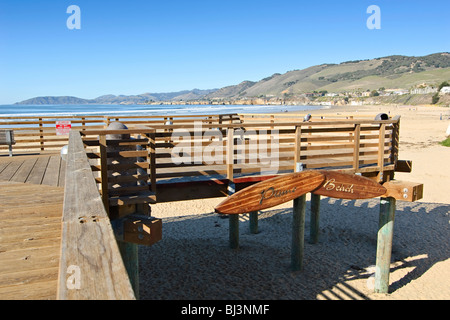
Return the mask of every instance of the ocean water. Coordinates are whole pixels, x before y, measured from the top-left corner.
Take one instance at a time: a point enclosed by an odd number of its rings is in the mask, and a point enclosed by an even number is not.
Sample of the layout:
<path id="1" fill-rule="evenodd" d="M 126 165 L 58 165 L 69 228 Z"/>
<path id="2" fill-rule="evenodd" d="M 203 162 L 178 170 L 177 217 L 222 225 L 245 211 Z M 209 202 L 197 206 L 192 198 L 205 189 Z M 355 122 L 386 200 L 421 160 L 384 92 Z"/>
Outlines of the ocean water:
<path id="1" fill-rule="evenodd" d="M 285 112 L 314 110 L 326 108 L 322 106 L 296 105 L 292 106 L 279 105 L 275 106 L 247 105 L 0 105 L 0 117 L 5 116 L 12 116 L 16 117 L 25 116 L 60 116 L 97 115 L 101 116 L 106 115 L 188 115 L 204 115 L 217 114 L 240 113 L 266 113 Z"/>

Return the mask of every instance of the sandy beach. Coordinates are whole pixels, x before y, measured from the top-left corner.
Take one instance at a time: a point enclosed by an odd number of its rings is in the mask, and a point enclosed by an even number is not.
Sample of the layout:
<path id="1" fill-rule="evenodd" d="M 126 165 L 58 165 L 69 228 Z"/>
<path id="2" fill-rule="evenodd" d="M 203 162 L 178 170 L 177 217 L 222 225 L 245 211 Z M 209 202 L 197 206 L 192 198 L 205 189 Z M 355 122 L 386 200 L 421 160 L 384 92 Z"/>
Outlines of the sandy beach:
<path id="1" fill-rule="evenodd" d="M 246 299 L 295 300 L 349 300 L 450 299 L 450 191 L 449 187 L 450 175 L 450 148 L 439 146 L 439 142 L 445 139 L 445 133 L 450 123 L 450 108 L 407 106 L 389 107 L 378 106 L 336 107 L 326 110 L 311 111 L 312 117 L 316 114 L 387 113 L 391 115 L 401 115 L 399 159 L 413 161 L 412 173 L 397 173 L 395 179 L 424 183 L 424 196 L 422 200 L 413 203 L 397 201 L 391 269 L 389 294 L 373 294 L 373 284 L 379 208 L 379 199 L 349 201 L 323 197 L 321 201 L 319 244 L 309 244 L 309 197 L 306 215 L 306 236 L 304 270 L 300 272 L 290 272 L 290 258 L 292 202 L 259 212 L 259 234 L 249 234 L 247 216 L 241 216 L 240 231 L 240 249 L 234 250 L 228 248 L 228 220 L 214 213 L 214 208 L 223 198 L 157 204 L 152 206 L 152 215 L 163 219 L 163 239 L 151 247 L 140 247 L 140 299 L 165 300 L 177 299 L 200 300 Z"/>

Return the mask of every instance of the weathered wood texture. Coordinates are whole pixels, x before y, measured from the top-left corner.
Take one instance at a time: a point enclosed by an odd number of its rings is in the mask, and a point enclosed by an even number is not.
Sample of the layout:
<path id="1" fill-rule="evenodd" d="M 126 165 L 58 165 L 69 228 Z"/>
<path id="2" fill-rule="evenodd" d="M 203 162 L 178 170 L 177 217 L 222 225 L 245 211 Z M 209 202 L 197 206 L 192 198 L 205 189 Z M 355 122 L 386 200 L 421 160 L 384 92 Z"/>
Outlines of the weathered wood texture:
<path id="1" fill-rule="evenodd" d="M 386 188 L 373 180 L 362 176 L 348 174 L 332 171 L 319 170 L 318 172 L 322 173 L 325 177 L 323 184 L 317 189 L 312 192 L 318 195 L 342 199 L 368 199 L 381 196 L 386 193 Z"/>
<path id="2" fill-rule="evenodd" d="M 289 174 L 273 178 L 249 187 L 234 194 L 215 207 L 215 212 L 226 214 L 242 214 L 265 209 L 297 198 L 317 188 L 323 183 L 325 176 L 317 171 L 304 171 L 301 172 Z"/>
<path id="3" fill-rule="evenodd" d="M 304 169 L 318 169 L 337 170 L 348 173 L 359 173 L 380 182 L 392 179 L 397 160 L 397 145 L 392 139 L 398 134 L 394 131 L 399 120 L 388 120 L 380 121 L 359 119 L 310 122 L 245 122 L 221 124 L 214 123 L 200 126 L 191 122 L 167 125 L 152 124 L 148 129 L 132 128 L 126 131 L 135 139 L 134 144 L 138 145 L 143 136 L 149 138 L 148 131 L 154 130 L 153 136 L 146 150 L 121 152 L 116 155 L 123 157 L 146 157 L 151 160 L 141 163 L 136 162 L 134 166 L 147 170 L 148 176 L 134 177 L 135 180 L 147 178 L 151 180 L 150 187 L 156 196 L 158 202 L 188 199 L 192 195 L 181 191 L 176 197 L 163 195 L 159 200 L 157 189 L 166 190 L 168 184 L 189 181 L 225 179 L 231 182 L 240 177 L 263 176 L 293 172 L 296 163 L 301 163 Z M 99 136 L 107 134 L 106 130 L 83 130 L 83 141 L 92 152 L 90 158 L 101 158 Z M 93 164 L 93 171 L 101 171 L 102 166 Z M 211 194 L 222 194 L 211 188 Z M 107 158 L 115 155 L 106 153 Z"/>
<path id="4" fill-rule="evenodd" d="M 17 118 L 1 119 L 0 126 L 15 127 L 17 144 L 15 148 L 34 150 L 36 149 L 59 148 L 67 143 L 67 136 L 55 136 L 55 120 L 71 120 L 73 129 L 84 131 L 103 129 L 112 121 L 121 121 L 130 128 L 144 125 L 156 129 L 154 158 L 157 172 L 155 179 L 163 179 L 178 178 L 216 174 L 228 176 L 244 175 L 254 173 L 256 167 L 265 171 L 284 170 L 293 171 L 293 161 L 302 162 L 305 169 L 312 169 L 333 167 L 361 173 L 376 172 L 379 177 L 385 179 L 382 172 L 394 170 L 398 154 L 398 117 L 394 120 L 375 121 L 372 117 L 355 119 L 351 116 L 342 117 L 314 116 L 311 122 L 302 122 L 303 115 L 235 115 L 224 115 L 173 116 L 159 117 L 155 116 L 113 117 L 74 117 L 60 118 L 50 117 L 33 119 Z M 180 163 L 173 163 L 180 148 L 185 154 Z M 204 158 L 205 150 L 213 157 L 213 161 Z M 226 133 L 231 127 L 234 132 L 231 139 Z M 260 165 L 266 161 L 271 165 Z M 186 143 L 186 129 L 189 139 Z M 96 139 L 93 131 L 91 138 Z M 200 133 L 197 126 L 201 126 Z"/>
<path id="5" fill-rule="evenodd" d="M 240 122 L 238 114 L 230 114 L 228 115 L 197 115 L 191 116 L 187 115 L 171 116 L 43 116 L 35 117 L 31 116 L 19 117 L 0 117 L 0 128 L 11 129 L 15 131 L 16 144 L 13 150 L 23 152 L 32 152 L 48 150 L 58 150 L 68 143 L 68 135 L 59 136 L 56 132 L 56 121 L 70 121 L 72 129 L 79 130 L 83 130 L 88 129 L 92 130 L 99 129 L 105 129 L 112 121 L 120 121 L 135 126 L 142 124 L 148 125 L 150 124 L 163 125 L 170 120 L 173 123 L 191 123 L 194 121 L 200 121 L 207 124 Z M 0 154 L 8 151 L 8 147 L 0 144 Z"/>
<path id="6" fill-rule="evenodd" d="M 135 299 L 133 291 L 107 214 L 98 191 L 79 133 L 73 130 L 70 135 L 67 165 L 62 230 L 61 255 L 61 261 L 59 269 L 58 292 L 58 299 L 67 299 L 71 300 L 88 299 Z"/>
<path id="7" fill-rule="evenodd" d="M 422 183 L 409 182 L 403 181 L 396 180 L 390 181 L 384 183 L 383 185 L 387 190 L 383 197 L 391 197 L 397 199 L 395 200 L 400 200 L 412 202 L 419 200 L 423 198 L 423 187 L 424 187 Z"/>
<path id="8" fill-rule="evenodd" d="M 64 192 L 63 188 L 43 185 L 36 185 L 13 182 L 0 181 L 0 300 L 27 300 L 56 299 L 57 284 L 61 237 L 61 220 Z"/>
<path id="9" fill-rule="evenodd" d="M 154 157 L 155 152 L 154 147 L 154 129 L 144 129 L 135 137 L 129 137 L 128 130 L 106 130 L 101 132 L 98 136 L 98 140 L 87 138 L 85 131 L 80 134 L 85 138 L 84 143 L 88 150 L 87 155 L 91 160 L 91 169 L 97 174 L 96 181 L 99 185 L 99 188 L 103 203 L 111 219 L 120 218 L 118 211 L 118 207 L 122 207 L 122 211 L 125 214 L 131 213 L 123 209 L 123 207 L 132 205 L 154 203 L 155 199 L 156 182 L 155 173 Z M 114 135 L 118 132 L 121 134 L 126 134 L 127 139 L 117 139 Z"/>
<path id="10" fill-rule="evenodd" d="M 54 155 L 48 155 L 36 156 L 30 155 L 26 156 L 22 156 L 5 159 L 0 160 L 0 180 L 36 184 L 40 184 L 52 186 L 57 186 L 64 187 L 65 171 L 65 162 L 61 158 L 59 154 Z"/>

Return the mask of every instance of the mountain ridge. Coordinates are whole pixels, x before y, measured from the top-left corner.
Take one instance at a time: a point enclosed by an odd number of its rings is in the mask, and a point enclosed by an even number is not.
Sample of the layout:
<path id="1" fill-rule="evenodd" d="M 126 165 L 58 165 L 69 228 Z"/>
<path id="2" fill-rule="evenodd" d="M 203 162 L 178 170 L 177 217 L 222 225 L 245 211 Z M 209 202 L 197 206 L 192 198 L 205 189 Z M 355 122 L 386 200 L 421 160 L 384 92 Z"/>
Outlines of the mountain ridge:
<path id="1" fill-rule="evenodd" d="M 145 93 L 137 95 L 105 95 L 92 99 L 85 99 L 69 96 L 54 97 L 54 96 L 37 97 L 15 103 L 18 104 L 142 104 L 172 101 L 223 100 L 232 100 L 254 98 L 276 98 L 283 99 L 299 97 L 309 92 L 321 92 L 372 91 L 381 88 L 393 88 L 408 89 L 425 83 L 432 86 L 450 79 L 450 53 L 442 52 L 419 57 L 411 56 L 394 55 L 372 59 L 347 61 L 337 64 L 326 63 L 309 67 L 301 70 L 288 71 L 283 74 L 277 73 L 257 81 L 246 80 L 236 85 L 232 85 L 221 88 L 201 90 L 197 89 L 160 93 Z"/>

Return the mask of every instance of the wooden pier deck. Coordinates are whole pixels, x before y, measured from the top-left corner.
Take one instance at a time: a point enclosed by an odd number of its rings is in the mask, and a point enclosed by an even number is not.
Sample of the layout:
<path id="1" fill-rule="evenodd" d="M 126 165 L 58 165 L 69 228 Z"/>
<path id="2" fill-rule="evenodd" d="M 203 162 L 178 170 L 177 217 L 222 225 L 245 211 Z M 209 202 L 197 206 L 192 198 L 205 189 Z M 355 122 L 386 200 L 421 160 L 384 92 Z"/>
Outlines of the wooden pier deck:
<path id="1" fill-rule="evenodd" d="M 0 300 L 11 300 L 22 299 L 27 300 L 56 299 L 57 284 L 59 268 L 61 237 L 61 222 L 64 194 L 64 167 L 61 162 L 59 155 L 46 155 L 42 156 L 35 156 L 0 158 Z"/>
<path id="2" fill-rule="evenodd" d="M 58 154 L 45 154 L 43 155 L 31 155 L 8 157 L 0 157 L 0 181 L 7 181 L 46 185 L 60 187 L 64 187 L 65 168 L 62 164 L 61 156 Z"/>

